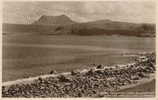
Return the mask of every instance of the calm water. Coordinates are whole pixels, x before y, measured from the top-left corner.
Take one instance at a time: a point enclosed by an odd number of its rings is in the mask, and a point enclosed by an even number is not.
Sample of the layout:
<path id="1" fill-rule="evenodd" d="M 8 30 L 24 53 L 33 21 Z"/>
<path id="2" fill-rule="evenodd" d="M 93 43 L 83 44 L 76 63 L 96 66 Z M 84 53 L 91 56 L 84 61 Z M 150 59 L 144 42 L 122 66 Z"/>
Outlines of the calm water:
<path id="1" fill-rule="evenodd" d="M 15 80 L 17 79 L 26 77 L 31 76 L 36 76 L 42 73 L 46 74 L 50 72 L 51 69 L 56 70 L 59 72 L 71 71 L 73 69 L 81 69 L 86 67 L 90 67 L 86 65 L 93 64 L 104 64 L 108 65 L 115 64 L 121 64 L 128 63 L 133 61 L 133 57 L 126 57 L 122 56 L 122 53 L 130 53 L 147 52 L 154 51 L 155 49 L 155 38 L 141 38 L 135 37 L 113 36 L 22 36 L 19 35 L 15 36 L 3 36 L 3 81 Z"/>

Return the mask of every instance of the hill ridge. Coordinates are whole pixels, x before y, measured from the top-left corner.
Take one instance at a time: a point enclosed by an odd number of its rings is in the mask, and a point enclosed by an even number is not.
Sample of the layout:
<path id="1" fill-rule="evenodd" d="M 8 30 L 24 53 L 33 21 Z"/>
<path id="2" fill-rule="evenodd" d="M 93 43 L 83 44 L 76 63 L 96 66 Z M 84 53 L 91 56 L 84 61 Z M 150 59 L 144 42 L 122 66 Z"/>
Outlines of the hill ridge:
<path id="1" fill-rule="evenodd" d="M 155 24 L 139 23 L 122 22 L 118 21 L 114 21 L 109 19 L 105 19 L 87 22 L 76 22 L 72 20 L 67 16 L 63 14 L 64 15 L 54 16 L 42 15 L 39 19 L 31 24 L 3 24 L 3 30 L 2 28 L 4 34 L 13 33 L 26 33 L 48 35 L 63 35 L 67 34 L 74 35 L 121 35 L 130 36 L 149 37 L 154 37 L 155 35 L 156 29 Z"/>
<path id="2" fill-rule="evenodd" d="M 58 25 L 71 24 L 75 23 L 77 22 L 72 21 L 69 17 L 63 14 L 64 15 L 54 16 L 42 15 L 38 20 L 32 23 L 32 24 L 43 25 Z"/>

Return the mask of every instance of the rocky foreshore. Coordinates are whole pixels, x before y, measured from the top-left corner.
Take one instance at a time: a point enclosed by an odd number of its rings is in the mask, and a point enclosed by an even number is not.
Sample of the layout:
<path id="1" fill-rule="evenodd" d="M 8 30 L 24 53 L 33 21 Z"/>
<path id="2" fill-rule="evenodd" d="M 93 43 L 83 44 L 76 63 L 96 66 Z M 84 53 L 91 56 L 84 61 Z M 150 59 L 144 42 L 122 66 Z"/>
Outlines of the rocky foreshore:
<path id="1" fill-rule="evenodd" d="M 66 74 L 56 74 L 54 70 L 49 73 L 52 75 L 45 77 L 41 76 L 37 78 L 35 78 L 28 82 L 25 79 L 24 83 L 17 82 L 13 82 L 10 84 L 2 84 L 2 97 L 28 97 L 26 98 L 35 97 L 106 97 L 110 95 L 114 95 L 110 93 L 115 92 L 116 92 L 127 86 L 127 87 L 132 86 L 139 84 L 141 84 L 141 82 L 145 82 L 145 80 L 149 80 L 154 79 L 154 75 L 156 68 L 155 66 L 156 62 L 155 53 L 152 53 L 148 54 L 144 54 L 138 57 L 134 63 L 125 65 L 108 66 L 102 65 L 95 65 L 95 67 L 82 71 L 73 71 Z"/>

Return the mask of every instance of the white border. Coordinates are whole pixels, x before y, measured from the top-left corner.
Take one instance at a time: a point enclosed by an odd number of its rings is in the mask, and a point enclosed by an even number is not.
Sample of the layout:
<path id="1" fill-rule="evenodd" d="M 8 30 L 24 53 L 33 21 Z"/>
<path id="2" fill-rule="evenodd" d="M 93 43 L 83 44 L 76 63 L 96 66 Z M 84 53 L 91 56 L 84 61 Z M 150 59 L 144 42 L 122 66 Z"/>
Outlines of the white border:
<path id="1" fill-rule="evenodd" d="M 99 100 L 97 99 L 104 100 L 158 100 L 158 82 L 157 84 L 158 80 L 157 82 L 158 78 L 158 75 L 156 71 L 156 96 L 155 98 L 1 98 L 1 93 L 0 94 L 0 99 L 9 100 L 30 100 L 28 99 L 33 100 L 44 100 L 42 99 L 47 100 L 75 100 L 73 99 L 78 100 Z M 18 2 L 23 2 L 28 1 L 26 2 L 33 1 L 44 1 L 42 2 L 49 1 L 62 1 L 60 2 L 65 1 L 63 2 L 68 1 L 82 1 L 86 2 L 87 1 L 91 2 L 96 1 L 117 1 L 132 2 L 145 2 L 143 1 L 155 2 L 156 6 L 156 17 L 155 15 L 156 19 L 156 45 L 157 43 L 158 45 L 158 39 L 157 41 L 158 37 L 157 35 L 158 25 L 157 27 L 158 19 L 157 21 L 158 13 L 158 9 L 157 4 L 158 6 L 158 0 L 0 0 L 1 1 L 0 4 L 0 14 L 1 12 L 0 20 L 1 24 L 2 22 L 2 10 L 3 4 L 1 3 L 7 1 L 11 2 L 20 1 Z M 2 86 L 2 23 L 0 26 L 1 26 L 0 29 L 1 31 L 0 38 L 1 36 L 0 41 L 1 50 L 0 54 L 1 58 L 0 63 L 1 65 L 0 70 L 1 74 L 0 81 L 1 81 L 0 85 L 1 85 L 0 87 Z M 156 46 L 156 54 L 157 56 L 158 55 L 157 53 L 157 44 Z M 158 58 L 156 55 L 156 61 L 157 62 L 158 62 Z M 156 70 L 158 70 L 158 69 L 157 67 L 158 67 L 156 63 L 156 66 Z M 0 88 L 0 92 L 1 92 L 1 88 Z"/>

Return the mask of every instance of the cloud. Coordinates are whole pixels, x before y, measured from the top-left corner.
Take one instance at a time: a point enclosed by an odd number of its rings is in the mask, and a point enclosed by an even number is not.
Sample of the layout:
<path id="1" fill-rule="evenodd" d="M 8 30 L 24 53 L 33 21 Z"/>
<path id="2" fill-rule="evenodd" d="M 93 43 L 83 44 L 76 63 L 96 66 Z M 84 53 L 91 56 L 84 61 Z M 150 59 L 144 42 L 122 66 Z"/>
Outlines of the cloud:
<path id="1" fill-rule="evenodd" d="M 46 1 L 48 2 L 5 2 L 3 8 L 3 20 L 4 22 L 17 23 L 31 23 L 39 18 L 40 16 L 45 15 L 50 15 L 54 16 L 56 15 L 65 14 L 71 18 L 71 19 L 79 22 L 83 22 L 96 20 L 103 19 L 108 19 L 121 21 L 138 22 L 146 22 L 151 23 L 155 22 L 155 6 L 154 2 L 127 2 L 113 1 L 87 2 L 89 1 L 83 2 L 50 2 Z"/>

